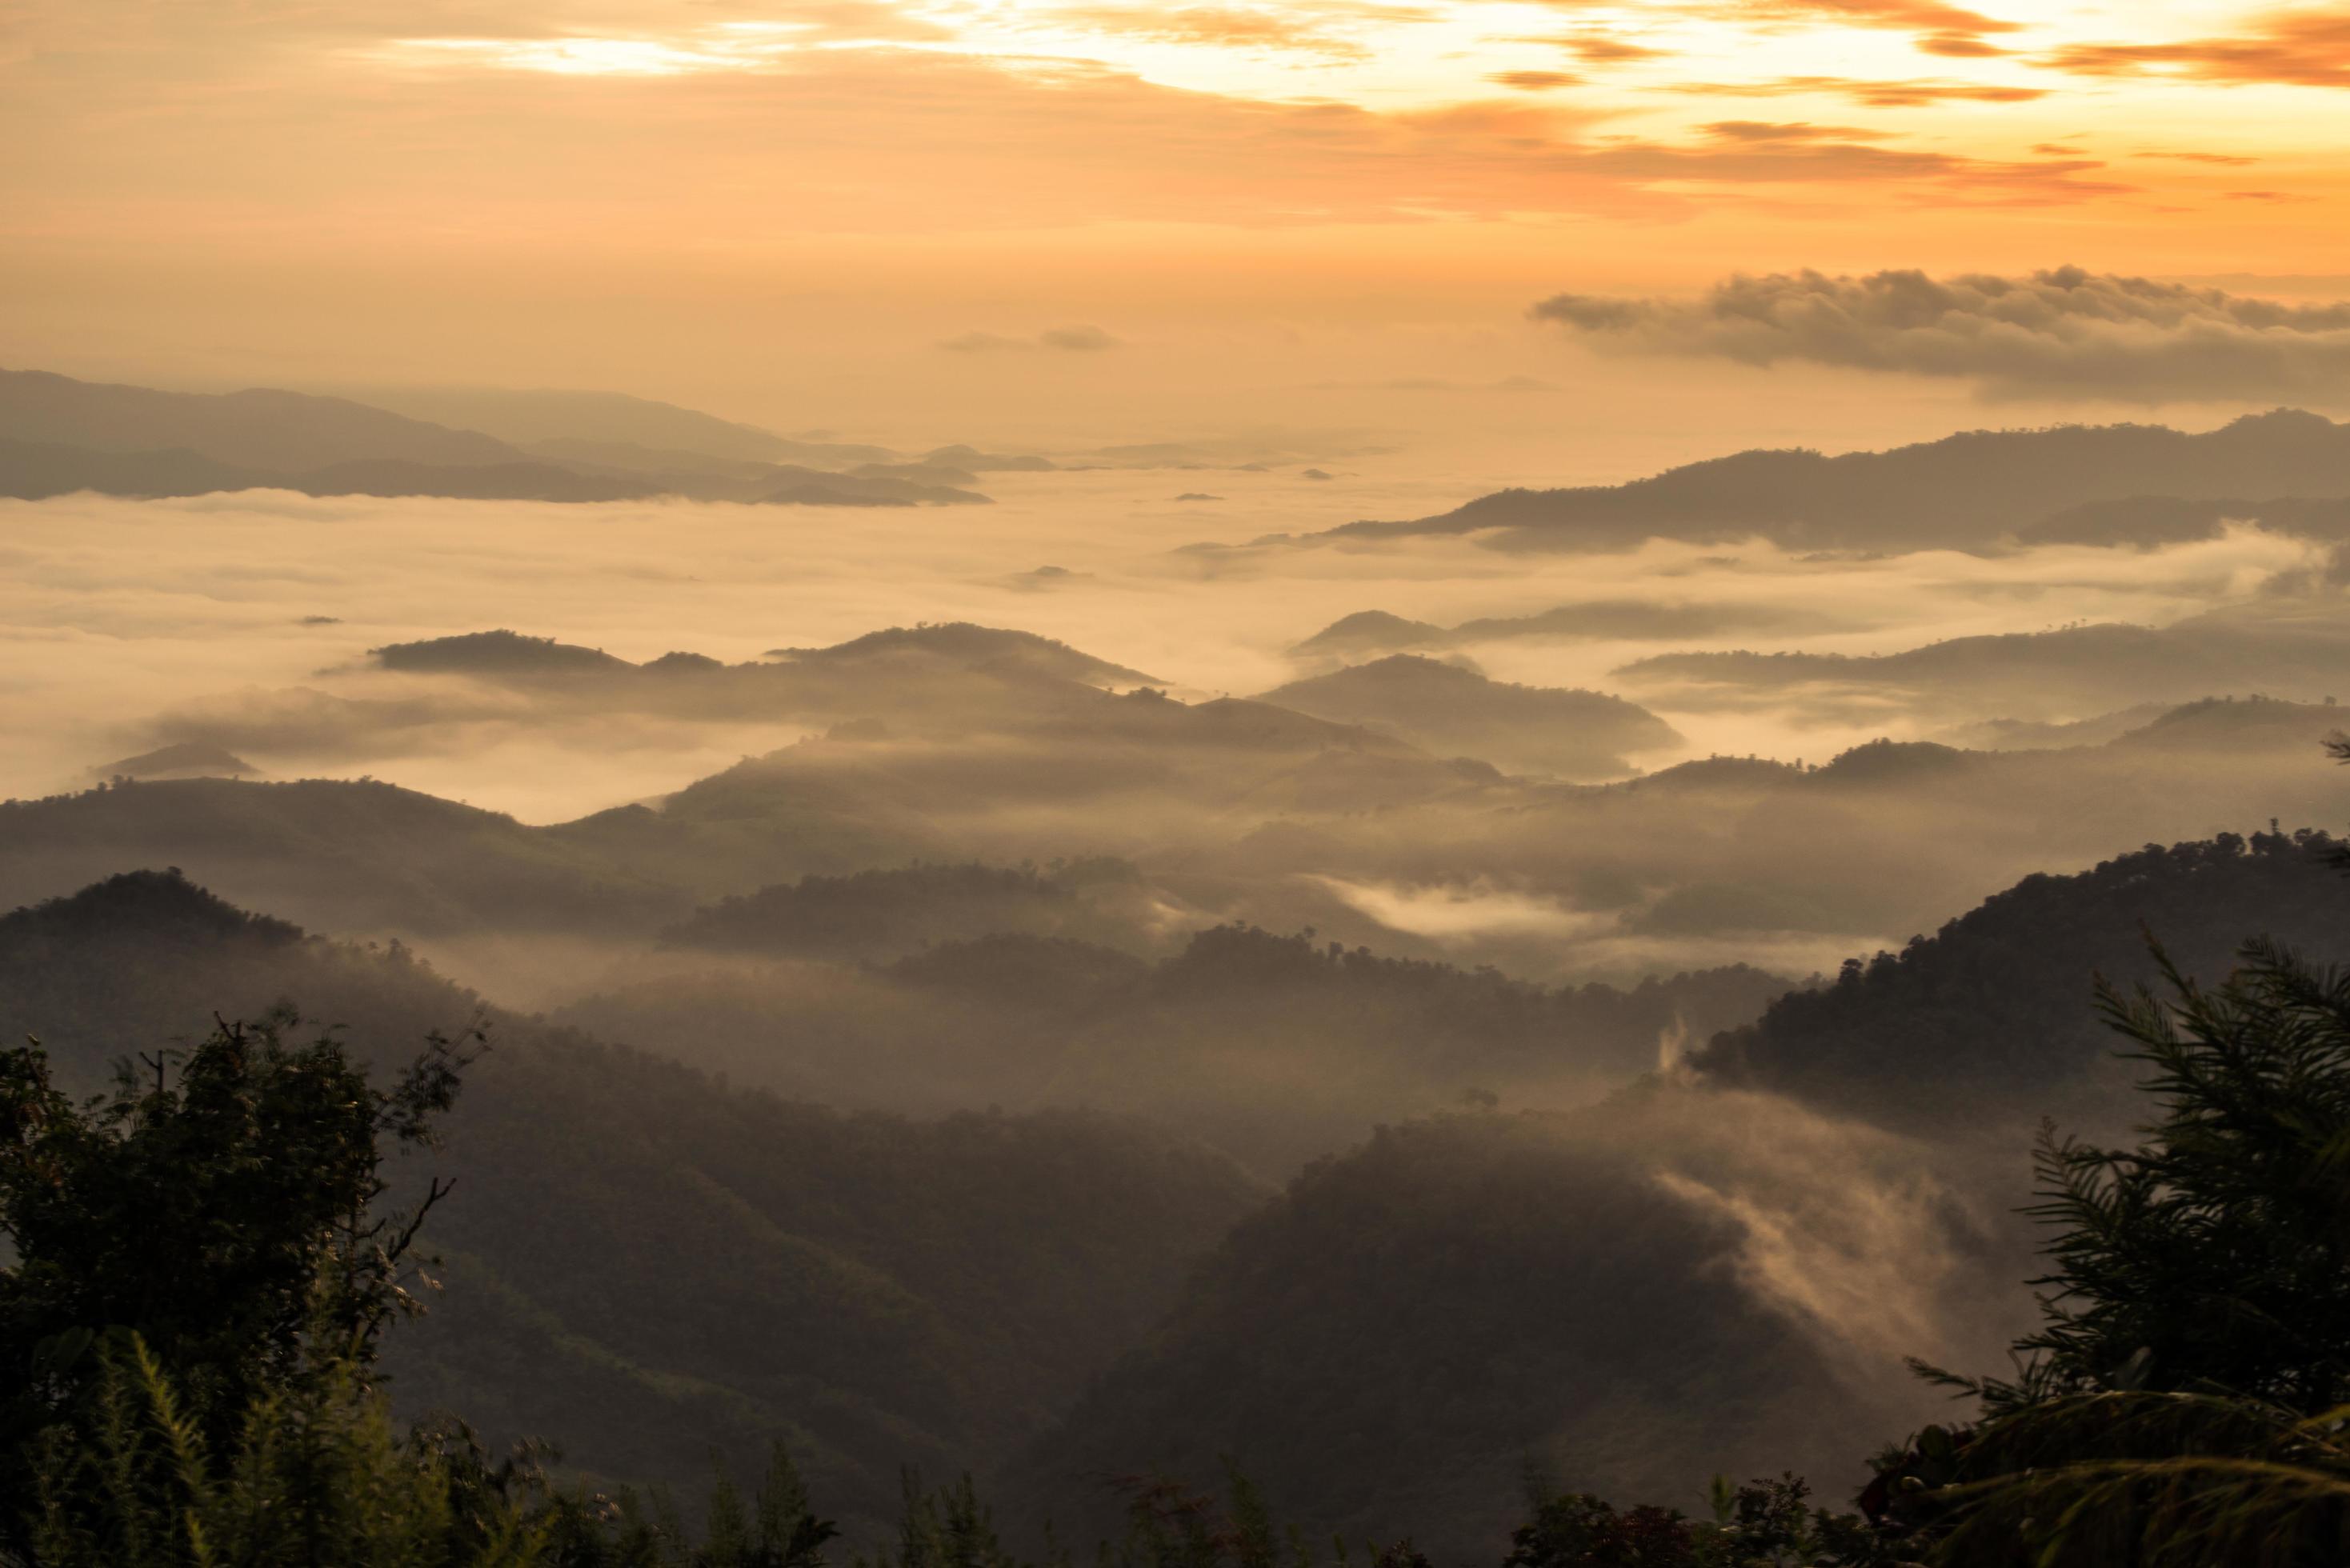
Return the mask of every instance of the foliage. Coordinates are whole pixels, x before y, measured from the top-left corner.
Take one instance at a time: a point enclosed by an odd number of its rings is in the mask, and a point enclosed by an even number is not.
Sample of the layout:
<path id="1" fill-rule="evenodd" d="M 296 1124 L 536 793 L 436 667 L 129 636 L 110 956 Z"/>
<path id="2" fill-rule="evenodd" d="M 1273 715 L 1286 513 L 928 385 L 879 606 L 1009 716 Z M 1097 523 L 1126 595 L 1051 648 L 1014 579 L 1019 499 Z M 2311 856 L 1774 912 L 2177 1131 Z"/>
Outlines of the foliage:
<path id="1" fill-rule="evenodd" d="M 308 1378 L 266 1392 L 244 1411 L 234 1446 L 217 1451 L 186 1413 L 167 1371 L 136 1334 L 120 1333 L 99 1350 L 92 1428 L 85 1438 L 60 1425 L 47 1429 L 27 1456 L 32 1523 L 18 1560 L 43 1568 L 212 1568 L 215 1564 L 359 1568 L 822 1568 L 834 1527 L 810 1511 L 806 1490 L 782 1444 L 775 1445 L 768 1473 L 748 1504 L 720 1469 L 698 1545 L 668 1495 L 556 1493 L 531 1446 L 494 1463 L 462 1423 L 443 1422 L 399 1433 L 383 1401 L 348 1360 L 328 1363 Z"/>
<path id="2" fill-rule="evenodd" d="M 1719 1035 L 1695 1055 L 1695 1064 L 1719 1080 L 1773 1090 L 1931 1133 L 1949 1129 L 1956 1096 L 1988 1106 L 2044 1107 L 2052 1092 L 2110 1061 L 2110 1037 L 2079 1003 L 2089 975 L 2158 981 L 2143 933 L 2158 930 L 2186 973 L 2224 973 L 2247 932 L 2264 931 L 2285 941 L 2332 941 L 2350 908 L 2333 866 L 2344 846 L 2322 832 L 2231 834 L 2119 856 L 2078 877 L 2032 876 L 1898 951 L 1847 962 L 1835 984 L 1784 994 L 1756 1023 Z"/>
<path id="3" fill-rule="evenodd" d="M 1586 1494 L 1565 1494 L 1543 1501 L 1532 1521 L 1515 1532 L 1503 1568 L 1877 1568 L 1897 1563 L 1891 1542 L 1860 1516 L 1810 1505 L 1808 1484 L 1792 1474 L 1732 1489 L 1722 1477 L 1714 1480 L 1711 1520 L 1692 1520 L 1673 1510 L 1646 1504 L 1619 1511 L 1603 1500 Z"/>
<path id="4" fill-rule="evenodd" d="M 112 1092 L 76 1104 L 53 1085 L 47 1055 L 36 1044 L 0 1052 L 0 1227 L 16 1256 L 0 1278 L 0 1438 L 12 1445 L 55 1420 L 83 1421 L 76 1407 L 101 1369 L 86 1353 L 96 1332 L 133 1331 L 179 1382 L 186 1418 L 213 1443 L 224 1441 L 248 1409 L 321 1356 L 365 1376 L 385 1325 L 414 1308 L 418 1226 L 449 1189 L 434 1182 L 409 1210 L 385 1210 L 388 1153 L 431 1143 L 432 1121 L 452 1106 L 469 1049 L 438 1035 L 389 1090 L 376 1090 L 333 1039 L 292 1048 L 277 1018 L 251 1026 L 226 1023 L 183 1058 L 167 1051 L 122 1066 Z"/>
<path id="5" fill-rule="evenodd" d="M 2042 1200 L 2026 1211 L 2055 1228 L 2050 1272 L 2031 1282 L 2045 1289 L 2043 1326 L 2018 1342 L 2019 1376 L 1970 1383 L 1994 1418 L 2051 1398 L 2104 1390 L 2218 1391 L 2313 1416 L 2350 1401 L 2350 970 L 2315 970 L 2266 939 L 2245 947 L 2242 968 L 2218 988 L 2202 987 L 2158 953 L 2169 995 L 2102 989 L 2101 1011 L 2133 1046 L 2123 1054 L 2152 1069 L 2143 1086 L 2163 1108 L 2136 1149 L 2101 1148 L 2044 1130 L 2036 1159 Z"/>
<path id="6" fill-rule="evenodd" d="M 538 1514 L 550 1568 L 825 1568 L 825 1547 L 838 1534 L 835 1525 L 812 1512 L 806 1486 L 782 1442 L 772 1445 L 767 1472 L 747 1503 L 720 1462 L 706 1506 L 702 1542 L 697 1545 L 674 1500 L 664 1488 L 643 1494 L 626 1489 L 608 1496 L 579 1492 L 548 1499 Z"/>
<path id="7" fill-rule="evenodd" d="M 2017 1342 L 2015 1377 L 1970 1379 L 1919 1369 L 1981 1397 L 1983 1421 L 1903 1460 L 1899 1489 L 1871 1489 L 1939 1540 L 1938 1561 L 1953 1564 L 2321 1564 L 2342 1561 L 2350 1544 L 2350 973 L 2314 968 L 2264 939 L 2245 946 L 2242 967 L 2219 988 L 2202 987 L 2161 957 L 2168 992 L 2101 990 L 2102 1012 L 2151 1072 L 2144 1085 L 2162 1109 L 2135 1149 L 2105 1148 L 2043 1132 L 2038 1158 L 2043 1199 L 2029 1211 L 2054 1227 L 2040 1328 Z"/>
<path id="8" fill-rule="evenodd" d="M 34 1515 L 25 1561 L 47 1568 L 212 1568 L 212 1564 L 346 1564 L 352 1568 L 515 1568 L 540 1561 L 546 1529 L 524 1509 L 527 1490 L 510 1468 L 495 1485 L 468 1485 L 465 1460 L 424 1435 L 399 1436 L 383 1404 L 348 1359 L 328 1363 L 310 1376 L 264 1389 L 244 1408 L 231 1444 L 211 1442 L 151 1348 L 137 1334 L 122 1333 L 99 1352 L 87 1433 L 59 1424 L 45 1431 L 27 1458 Z"/>
<path id="9" fill-rule="evenodd" d="M 2307 1417 L 2262 1400 L 2205 1393 L 2114 1390 L 2058 1396 L 1990 1422 L 1968 1443 L 1969 1468 L 1986 1478 L 1951 1490 L 1942 1501 L 1947 1524 L 1935 1560 L 1950 1568 L 2033 1568 L 2057 1563 L 2071 1568 L 2191 1568 L 2221 1563 L 2251 1568 L 2322 1568 L 2350 1560 L 2350 1407 Z"/>

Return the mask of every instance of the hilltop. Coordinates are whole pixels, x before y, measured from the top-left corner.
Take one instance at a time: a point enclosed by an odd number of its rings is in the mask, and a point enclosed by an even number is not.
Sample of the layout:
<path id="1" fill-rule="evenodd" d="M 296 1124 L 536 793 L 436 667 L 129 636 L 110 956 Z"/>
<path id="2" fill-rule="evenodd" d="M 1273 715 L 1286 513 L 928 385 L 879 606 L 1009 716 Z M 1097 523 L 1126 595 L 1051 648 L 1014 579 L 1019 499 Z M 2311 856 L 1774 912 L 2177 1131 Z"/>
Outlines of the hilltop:
<path id="1" fill-rule="evenodd" d="M 1330 531 L 1342 537 L 1481 533 L 1499 548 L 1530 550 L 1623 550 L 1651 537 L 1716 543 L 1759 535 L 1790 548 L 1988 548 L 2063 514 L 2046 535 L 2074 542 L 2137 544 L 2149 536 L 2135 517 L 2083 511 L 2095 504 L 2165 498 L 2210 502 L 2230 497 L 2332 498 L 2350 495 L 2350 428 L 2316 414 L 2282 408 L 2199 434 L 2140 424 L 1971 431 L 1887 451 L 1829 455 L 1808 450 L 1753 450 L 1682 466 L 1627 483 L 1545 490 L 1509 489 L 1473 500 L 1448 513 L 1408 522 L 1356 522 Z M 2307 514 L 2288 506 L 2270 514 L 2289 527 Z M 2336 526 L 2335 513 L 2318 514 L 2325 527 Z"/>

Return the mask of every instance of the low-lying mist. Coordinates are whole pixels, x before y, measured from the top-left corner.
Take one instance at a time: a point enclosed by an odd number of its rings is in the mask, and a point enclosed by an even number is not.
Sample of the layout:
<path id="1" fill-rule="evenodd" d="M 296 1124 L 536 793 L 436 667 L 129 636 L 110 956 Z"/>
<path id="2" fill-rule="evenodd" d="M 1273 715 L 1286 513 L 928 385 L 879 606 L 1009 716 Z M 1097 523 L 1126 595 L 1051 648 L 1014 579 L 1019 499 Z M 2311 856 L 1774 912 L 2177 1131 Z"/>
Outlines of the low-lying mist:
<path id="1" fill-rule="evenodd" d="M 1442 649 L 1503 681 L 1636 694 L 1686 739 L 1686 751 L 1822 760 L 1862 739 L 1924 733 L 1953 715 L 1912 714 L 1898 691 L 1832 706 L 1640 690 L 1612 672 L 1645 656 L 1748 649 L 1856 655 L 1896 652 L 1950 637 L 2040 630 L 2079 619 L 2162 623 L 2255 594 L 2264 581 L 2312 566 L 2314 545 L 2252 531 L 2147 552 L 2054 545 L 2002 556 L 1806 556 L 1756 545 L 1718 551 L 1664 545 L 1605 557 L 1503 557 L 1459 538 L 1183 549 L 1442 504 L 1425 482 L 1353 472 L 1327 483 L 1237 470 L 1212 473 L 1216 504 L 1175 502 L 1209 476 L 1166 471 L 999 475 L 994 507 L 827 510 L 667 502 L 591 504 L 306 498 L 262 492 L 155 503 L 78 497 L 5 504 L 9 541 L 0 620 L 23 678 L 0 702 L 16 745 L 0 763 L 0 790 L 26 796 L 76 786 L 94 766 L 144 752 L 172 732 L 172 716 L 248 710 L 303 721 L 318 693 L 411 708 L 411 723 L 282 723 L 247 760 L 271 776 L 375 776 L 546 822 L 663 792 L 807 732 L 789 721 L 536 712 L 497 692 L 396 680 L 364 667 L 370 647 L 504 626 L 643 660 L 680 649 L 733 662 L 920 621 L 964 620 L 1036 631 L 1148 675 L 1185 696 L 1255 693 L 1332 667 L 1326 654 L 1290 651 L 1335 620 L 1372 608 L 1448 628 L 1527 618 L 1591 601 L 1642 600 L 1718 610 L 1718 630 L 1685 611 L 1641 637 L 1619 617 L 1594 617 L 1595 636 L 1544 637 L 1510 627 Z"/>

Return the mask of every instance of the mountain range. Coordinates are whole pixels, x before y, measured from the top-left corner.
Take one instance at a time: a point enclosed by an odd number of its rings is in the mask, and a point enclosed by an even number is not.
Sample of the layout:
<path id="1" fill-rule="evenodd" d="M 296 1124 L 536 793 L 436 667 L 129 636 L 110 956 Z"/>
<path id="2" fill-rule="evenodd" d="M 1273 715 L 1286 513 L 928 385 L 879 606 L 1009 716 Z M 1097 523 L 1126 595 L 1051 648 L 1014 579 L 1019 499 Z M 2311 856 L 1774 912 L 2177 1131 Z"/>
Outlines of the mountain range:
<path id="1" fill-rule="evenodd" d="M 1902 1381 L 1895 1354 L 1978 1355 L 2012 1328 L 2015 1304 L 1966 1282 L 2011 1277 L 2030 1238 L 2001 1211 L 2024 1180 L 2022 1134 L 2040 1107 L 2111 1121 L 2128 1097 L 2088 1006 L 2092 971 L 2123 982 L 2152 974 L 2147 929 L 2191 972 L 2214 978 L 2250 931 L 2327 940 L 2350 904 L 2324 836 L 2266 834 L 2138 851 L 2076 877 L 2036 877 L 1907 949 L 1782 999 L 1676 1064 L 1584 1108 L 1424 1112 L 1348 1139 L 1278 1192 L 1166 1124 L 1067 1108 L 905 1116 L 839 1110 L 740 1086 L 567 1023 L 513 1015 L 438 977 L 401 948 L 342 944 L 226 904 L 170 871 L 129 873 L 0 919 L 0 1027 L 39 1035 L 75 1085 L 95 1084 L 111 1060 L 296 1003 L 378 1064 L 397 1061 L 431 1030 L 488 1032 L 432 1171 L 458 1186 L 433 1220 L 443 1286 L 426 1318 L 394 1335 L 392 1391 L 405 1411 L 462 1407 L 494 1442 L 527 1431 L 560 1437 L 572 1474 L 684 1480 L 716 1449 L 741 1469 L 767 1438 L 783 1436 L 858 1541 L 881 1537 L 901 1463 L 980 1472 L 1013 1518 L 1083 1538 L 1117 1511 L 1105 1474 L 1157 1472 L 1207 1484 L 1230 1455 L 1282 1516 L 1316 1532 L 1416 1538 L 1444 1557 L 1498 1549 L 1525 1477 L 1683 1501 L 1712 1473 L 1794 1462 L 1833 1489 L 1882 1438 L 1939 1408 L 1935 1392 Z M 1201 1000 L 1280 1028 L 1279 990 L 1307 979 L 1326 1008 L 1372 1017 L 1424 987 L 1437 1017 L 1494 981 L 1325 960 L 1309 946 L 1236 933 L 1153 976 L 1090 961 L 1096 985 Z M 944 947 L 906 973 L 917 984 L 1019 986 L 995 951 L 965 964 Z"/>
<path id="2" fill-rule="evenodd" d="M 1425 519 L 1346 524 L 1321 537 L 1367 538 L 1472 534 L 1497 549 L 1533 551 L 1622 550 L 1652 536 L 1711 544 L 1760 536 L 1790 549 L 1990 549 L 2017 541 L 2143 545 L 2215 532 L 2223 502 L 2281 530 L 2339 534 L 2341 507 L 2303 504 L 2350 497 L 2350 428 L 2312 412 L 2281 409 L 2196 434 L 2155 425 L 2062 426 L 2038 430 L 1977 431 L 1887 451 L 1827 455 L 1813 450 L 1754 450 L 1682 466 L 1623 484 L 1500 491 Z"/>
<path id="3" fill-rule="evenodd" d="M 320 495 L 411 496 L 586 503 L 676 495 L 752 504 L 836 505 L 982 504 L 989 498 L 965 487 L 893 473 L 888 449 L 850 443 L 795 441 L 681 408 L 612 394 L 492 391 L 390 394 L 389 400 L 410 412 L 340 397 L 271 389 L 199 394 L 85 381 L 43 371 L 0 369 L 0 495 L 34 499 L 80 492 L 153 497 L 268 488 Z M 476 418 L 507 434 L 442 421 Z"/>

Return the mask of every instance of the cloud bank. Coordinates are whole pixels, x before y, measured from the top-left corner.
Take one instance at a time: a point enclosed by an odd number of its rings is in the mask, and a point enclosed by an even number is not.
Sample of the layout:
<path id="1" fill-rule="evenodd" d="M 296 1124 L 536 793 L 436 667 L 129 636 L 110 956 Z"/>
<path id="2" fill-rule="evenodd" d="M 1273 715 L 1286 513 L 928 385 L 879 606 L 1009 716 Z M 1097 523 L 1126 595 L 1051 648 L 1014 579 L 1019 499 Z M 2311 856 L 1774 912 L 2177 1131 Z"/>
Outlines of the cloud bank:
<path id="1" fill-rule="evenodd" d="M 1990 398 L 2083 398 L 2147 403 L 2243 399 L 2295 399 L 2338 404 L 2350 366 L 2350 303 L 2294 306 L 2233 294 L 2067 266 L 2015 278 L 1975 274 L 1938 280 L 1914 269 L 1833 276 L 1815 272 L 1732 276 L 1693 301 L 1557 295 L 1533 306 L 1532 317 L 1566 327 L 1605 350 L 1720 359 L 1757 366 L 1795 362 L 1968 380 Z"/>

